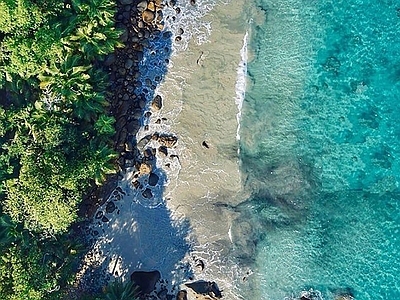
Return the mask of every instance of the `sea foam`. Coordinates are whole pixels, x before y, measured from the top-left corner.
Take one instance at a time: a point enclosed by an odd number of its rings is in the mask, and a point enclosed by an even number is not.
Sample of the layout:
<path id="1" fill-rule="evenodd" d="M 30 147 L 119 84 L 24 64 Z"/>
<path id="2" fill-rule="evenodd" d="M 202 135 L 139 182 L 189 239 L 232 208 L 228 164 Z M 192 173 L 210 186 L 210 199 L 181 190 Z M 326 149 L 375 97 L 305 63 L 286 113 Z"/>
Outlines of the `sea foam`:
<path id="1" fill-rule="evenodd" d="M 237 69 L 237 78 L 235 87 L 236 93 L 235 102 L 238 108 L 238 112 L 236 116 L 238 124 L 237 129 L 236 138 L 239 142 L 240 138 L 240 124 L 243 102 L 245 97 L 246 87 L 247 64 L 248 59 L 247 46 L 248 32 L 246 32 L 243 39 L 243 45 L 240 52 L 241 60 Z"/>

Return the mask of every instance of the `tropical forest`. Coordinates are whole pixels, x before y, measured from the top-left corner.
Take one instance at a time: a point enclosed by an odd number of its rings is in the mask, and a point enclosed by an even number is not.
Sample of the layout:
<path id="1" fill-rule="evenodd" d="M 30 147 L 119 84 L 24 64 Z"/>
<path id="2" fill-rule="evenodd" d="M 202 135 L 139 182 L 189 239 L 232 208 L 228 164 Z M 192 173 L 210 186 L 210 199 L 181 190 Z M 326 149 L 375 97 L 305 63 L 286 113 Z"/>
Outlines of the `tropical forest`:
<path id="1" fill-rule="evenodd" d="M 106 100 L 108 83 L 107 74 L 101 66 L 105 56 L 123 45 L 119 41 L 120 31 L 115 28 L 116 2 L 111 0 L 0 0 L 0 211 L 0 298 L 4 300 L 69 299 L 69 287 L 74 283 L 74 275 L 83 246 L 73 232 L 73 225 L 84 220 L 77 216 L 78 206 L 90 190 L 102 185 L 108 175 L 116 172 L 115 162 L 116 154 L 113 149 L 114 119 L 109 113 L 109 105 Z M 123 288 L 134 291 L 132 287 L 123 287 L 121 282 L 115 282 L 109 291 Z M 104 299 L 109 296 L 104 294 L 92 299 Z"/>

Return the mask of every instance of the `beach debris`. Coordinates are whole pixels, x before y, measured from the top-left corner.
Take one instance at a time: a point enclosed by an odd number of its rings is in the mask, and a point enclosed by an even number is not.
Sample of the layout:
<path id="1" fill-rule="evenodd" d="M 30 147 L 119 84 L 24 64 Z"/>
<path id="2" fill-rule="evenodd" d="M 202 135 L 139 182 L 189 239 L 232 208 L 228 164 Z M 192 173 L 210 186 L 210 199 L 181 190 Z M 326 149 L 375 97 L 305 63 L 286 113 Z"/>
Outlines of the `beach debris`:
<path id="1" fill-rule="evenodd" d="M 202 146 L 206 148 L 207 149 L 209 149 L 209 146 L 206 141 L 203 141 L 202 144 Z"/>

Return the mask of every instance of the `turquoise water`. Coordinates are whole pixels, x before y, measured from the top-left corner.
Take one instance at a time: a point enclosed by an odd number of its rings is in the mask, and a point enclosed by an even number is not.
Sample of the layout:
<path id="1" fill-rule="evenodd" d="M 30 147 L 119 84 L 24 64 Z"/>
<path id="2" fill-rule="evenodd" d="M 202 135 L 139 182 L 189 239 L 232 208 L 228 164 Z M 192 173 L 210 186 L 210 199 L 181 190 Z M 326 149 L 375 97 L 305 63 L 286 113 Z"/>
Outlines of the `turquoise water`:
<path id="1" fill-rule="evenodd" d="M 252 220 L 252 229 L 245 243 L 248 256 L 243 258 L 254 263 L 254 273 L 251 277 L 253 299 L 289 299 L 299 297 L 302 291 L 315 290 L 322 299 L 338 299 L 339 295 L 350 294 L 356 299 L 400 299 L 400 168 L 399 164 L 400 146 L 400 34 L 400 3 L 395 1 L 348 1 L 254 0 L 254 5 L 263 16 L 252 23 L 249 46 L 252 58 L 248 65 L 249 81 L 243 108 L 241 131 L 241 159 L 246 188 L 253 196 L 239 207 L 243 213 L 235 226 L 240 226 Z"/>

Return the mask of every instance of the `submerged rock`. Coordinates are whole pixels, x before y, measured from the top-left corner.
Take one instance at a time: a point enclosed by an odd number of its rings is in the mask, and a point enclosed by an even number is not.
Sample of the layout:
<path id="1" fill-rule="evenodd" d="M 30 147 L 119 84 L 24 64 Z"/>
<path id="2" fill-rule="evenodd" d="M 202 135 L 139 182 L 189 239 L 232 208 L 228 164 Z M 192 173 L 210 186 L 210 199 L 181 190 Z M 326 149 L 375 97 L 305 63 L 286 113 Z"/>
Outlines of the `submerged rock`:
<path id="1" fill-rule="evenodd" d="M 153 186 L 157 185 L 159 178 L 159 176 L 157 174 L 153 173 L 151 173 L 148 180 L 148 184 L 151 186 Z"/>
<path id="2" fill-rule="evenodd" d="M 148 188 L 146 188 L 144 192 L 143 190 L 142 196 L 145 198 L 149 199 L 153 197 L 152 191 Z"/>

